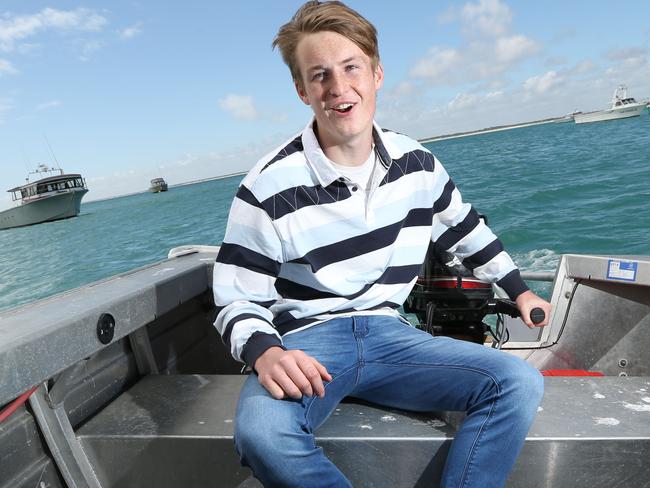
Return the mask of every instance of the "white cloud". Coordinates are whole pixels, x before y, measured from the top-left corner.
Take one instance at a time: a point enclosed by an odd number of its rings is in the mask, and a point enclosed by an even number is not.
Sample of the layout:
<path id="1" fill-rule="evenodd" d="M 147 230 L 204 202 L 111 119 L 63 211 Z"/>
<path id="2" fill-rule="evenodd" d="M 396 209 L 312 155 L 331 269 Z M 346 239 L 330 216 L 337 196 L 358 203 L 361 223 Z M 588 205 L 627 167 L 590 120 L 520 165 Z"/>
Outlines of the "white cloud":
<path id="1" fill-rule="evenodd" d="M 504 35 L 508 32 L 512 21 L 512 13 L 509 7 L 498 0 L 479 0 L 477 4 L 468 3 L 464 5 L 461 11 L 461 17 L 465 24 L 465 28 L 468 32 L 481 34 L 495 37 Z"/>
<path id="2" fill-rule="evenodd" d="M 492 82 L 506 73 L 513 67 L 540 52 L 542 49 L 539 43 L 521 34 L 511 33 L 512 13 L 509 7 L 498 0 L 480 0 L 476 3 L 468 3 L 463 6 L 458 17 L 463 35 L 463 40 L 460 46 L 452 48 L 435 46 L 429 49 L 428 55 L 416 62 L 410 72 L 411 77 L 422 79 L 433 85 L 453 85 L 480 82 Z M 446 11 L 443 19 L 448 20 L 454 16 Z"/>
<path id="3" fill-rule="evenodd" d="M 58 100 L 52 100 L 40 104 L 35 107 L 35 111 L 41 111 L 60 106 L 61 102 Z"/>
<path id="4" fill-rule="evenodd" d="M 133 25 L 124 29 L 119 32 L 119 37 L 126 40 L 137 36 L 142 33 L 142 22 L 138 22 Z"/>
<path id="5" fill-rule="evenodd" d="M 0 77 L 6 74 L 15 74 L 18 72 L 9 61 L 2 59 L 0 59 Z"/>
<path id="6" fill-rule="evenodd" d="M 563 82 L 563 77 L 559 75 L 556 71 L 551 70 L 546 73 L 545 74 L 528 78 L 523 84 L 526 91 L 537 93 L 539 94 L 544 93 L 550 90 L 554 87 Z"/>
<path id="7" fill-rule="evenodd" d="M 224 98 L 219 100 L 218 104 L 220 108 L 229 113 L 236 119 L 243 120 L 254 120 L 258 118 L 258 113 L 254 105 L 253 99 L 251 96 L 243 95 L 230 94 Z"/>
<path id="8" fill-rule="evenodd" d="M 419 60 L 411 70 L 411 75 L 417 78 L 423 78 L 433 80 L 439 79 L 441 77 L 445 78 L 462 64 L 462 55 L 455 49 L 445 49 L 434 47 L 429 50 L 429 57 Z"/>
<path id="9" fill-rule="evenodd" d="M 6 15 L 0 22 L 0 49 L 6 51 L 12 51 L 17 42 L 46 30 L 100 31 L 108 21 L 105 17 L 89 9 L 83 8 L 67 11 L 45 8 L 38 13 L 30 15 Z"/>
<path id="10" fill-rule="evenodd" d="M 516 35 L 497 39 L 495 46 L 495 52 L 497 60 L 503 63 L 509 64 L 514 63 L 526 57 L 537 53 L 540 49 L 537 43 L 522 35 Z"/>

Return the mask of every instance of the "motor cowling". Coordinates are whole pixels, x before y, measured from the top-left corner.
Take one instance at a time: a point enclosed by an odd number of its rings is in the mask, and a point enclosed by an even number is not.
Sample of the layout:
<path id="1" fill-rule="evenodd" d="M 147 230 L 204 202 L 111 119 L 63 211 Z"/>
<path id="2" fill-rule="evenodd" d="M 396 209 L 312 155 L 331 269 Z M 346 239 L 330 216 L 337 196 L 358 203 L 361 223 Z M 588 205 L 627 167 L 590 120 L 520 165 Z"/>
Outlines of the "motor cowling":
<path id="1" fill-rule="evenodd" d="M 404 304 L 404 310 L 417 316 L 420 328 L 434 335 L 445 335 L 483 344 L 488 327 L 482 322 L 488 312 L 490 303 L 494 298 L 494 292 L 491 284 L 476 278 L 454 255 L 439 248 L 436 244 L 431 243 L 422 270 L 413 289 Z"/>

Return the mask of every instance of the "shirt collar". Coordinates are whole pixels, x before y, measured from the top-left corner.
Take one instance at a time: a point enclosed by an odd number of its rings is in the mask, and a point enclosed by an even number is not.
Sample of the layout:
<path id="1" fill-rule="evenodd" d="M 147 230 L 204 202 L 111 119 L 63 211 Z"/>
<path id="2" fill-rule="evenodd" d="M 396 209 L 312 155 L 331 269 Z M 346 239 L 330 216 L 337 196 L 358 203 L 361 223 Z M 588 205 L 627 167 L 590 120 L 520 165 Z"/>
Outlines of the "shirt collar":
<path id="1" fill-rule="evenodd" d="M 308 123 L 301 135 L 306 161 L 318 179 L 320 184 L 325 188 L 341 177 L 339 173 L 330 162 L 320 146 L 313 129 L 315 118 Z M 385 138 L 383 131 L 379 125 L 373 121 L 373 140 L 382 166 L 387 170 L 391 165 L 393 156 L 397 156 L 397 151 L 388 139 Z"/>

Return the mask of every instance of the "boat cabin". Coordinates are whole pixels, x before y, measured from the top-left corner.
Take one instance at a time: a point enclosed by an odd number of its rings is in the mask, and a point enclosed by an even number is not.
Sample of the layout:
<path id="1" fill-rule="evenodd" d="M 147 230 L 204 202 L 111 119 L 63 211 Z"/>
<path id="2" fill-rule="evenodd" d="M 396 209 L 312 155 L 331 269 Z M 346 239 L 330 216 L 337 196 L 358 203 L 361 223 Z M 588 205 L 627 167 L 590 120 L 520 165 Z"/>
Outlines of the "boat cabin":
<path id="1" fill-rule="evenodd" d="M 636 104 L 637 102 L 634 98 L 630 97 L 622 99 L 617 99 L 615 102 L 614 106 L 621 106 L 633 104 Z"/>
<path id="2" fill-rule="evenodd" d="M 26 201 L 42 198 L 54 193 L 66 192 L 78 189 L 86 189 L 85 181 L 80 174 L 68 174 L 44 178 L 35 182 L 13 188 L 7 191 L 12 193 L 12 197 L 13 201 L 21 200 Z"/>

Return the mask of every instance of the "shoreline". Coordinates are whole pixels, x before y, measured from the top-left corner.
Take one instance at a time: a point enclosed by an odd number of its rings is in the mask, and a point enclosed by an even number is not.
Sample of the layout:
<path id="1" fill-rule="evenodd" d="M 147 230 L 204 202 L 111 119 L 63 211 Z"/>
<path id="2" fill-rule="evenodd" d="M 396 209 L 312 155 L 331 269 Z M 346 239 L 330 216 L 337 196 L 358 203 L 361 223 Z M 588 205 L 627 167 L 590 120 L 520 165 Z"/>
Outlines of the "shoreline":
<path id="1" fill-rule="evenodd" d="M 195 184 L 216 180 L 223 179 L 235 176 L 241 175 L 245 175 L 248 171 L 244 171 L 242 172 L 236 172 L 218 176 L 194 180 L 173 184 L 168 185 L 169 188 L 175 188 Z M 142 194 L 149 193 L 149 189 L 140 191 L 123 194 L 101 198 L 86 201 L 81 203 L 91 203 L 104 201 L 119 198 Z"/>
<path id="2" fill-rule="evenodd" d="M 565 121 L 565 116 L 561 117 L 555 117 L 526 122 L 491 127 L 470 131 L 460 132 L 418 139 L 418 142 L 423 144 L 431 142 L 451 139 L 471 136 L 514 129 L 538 125 L 563 121 Z"/>

